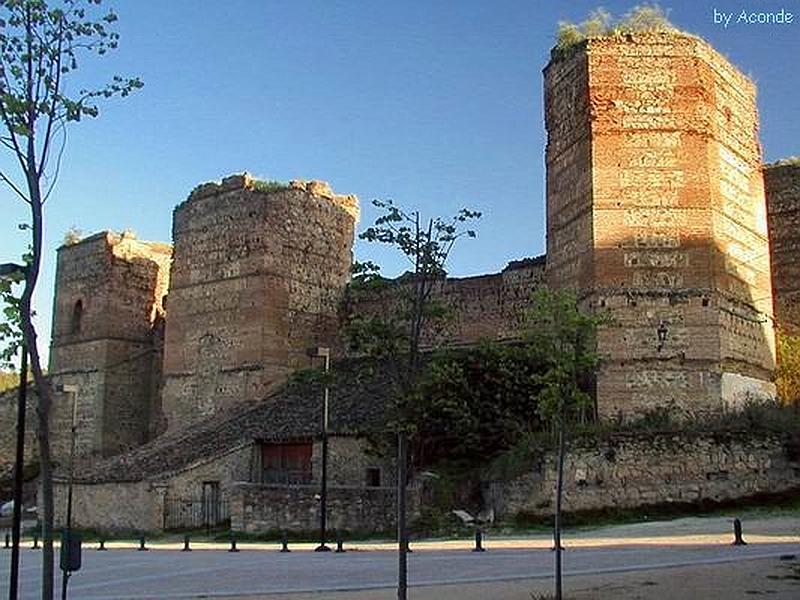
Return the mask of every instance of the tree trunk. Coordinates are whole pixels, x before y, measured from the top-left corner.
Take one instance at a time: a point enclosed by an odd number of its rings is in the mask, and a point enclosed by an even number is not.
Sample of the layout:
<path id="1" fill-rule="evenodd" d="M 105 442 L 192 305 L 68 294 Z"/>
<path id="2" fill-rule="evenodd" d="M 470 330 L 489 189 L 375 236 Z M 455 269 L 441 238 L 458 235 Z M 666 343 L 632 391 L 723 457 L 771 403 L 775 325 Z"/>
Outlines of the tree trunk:
<path id="1" fill-rule="evenodd" d="M 42 524 L 43 557 L 42 564 L 42 600 L 53 600 L 54 572 L 53 529 L 54 515 L 53 484 L 53 471 L 50 446 L 50 417 L 52 402 L 52 392 L 49 382 L 42 369 L 35 328 L 32 321 L 32 298 L 38 279 L 41 262 L 42 250 L 43 218 L 40 186 L 34 163 L 30 161 L 31 152 L 29 158 L 28 185 L 30 196 L 32 234 L 31 261 L 27 268 L 25 287 L 21 300 L 21 316 L 24 340 L 29 352 L 30 361 L 37 395 L 37 437 L 39 448 L 41 491 L 39 507 Z"/>

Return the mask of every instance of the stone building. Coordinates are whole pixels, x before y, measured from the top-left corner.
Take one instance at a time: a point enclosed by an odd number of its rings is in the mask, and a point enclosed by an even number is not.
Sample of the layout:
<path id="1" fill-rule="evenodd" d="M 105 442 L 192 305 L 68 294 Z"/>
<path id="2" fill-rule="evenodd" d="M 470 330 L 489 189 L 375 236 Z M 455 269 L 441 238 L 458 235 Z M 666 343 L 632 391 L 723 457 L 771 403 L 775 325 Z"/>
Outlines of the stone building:
<path id="1" fill-rule="evenodd" d="M 544 71 L 547 185 L 547 256 L 513 262 L 499 273 L 445 280 L 436 292 L 454 315 L 426 340 L 466 346 L 482 339 L 514 340 L 532 292 L 544 285 L 575 290 L 585 308 L 611 316 L 598 339 L 602 365 L 594 388 L 602 419 L 663 407 L 690 413 L 719 410 L 753 396 L 774 394 L 773 288 L 779 321 L 796 319 L 798 168 L 796 164 L 768 166 L 765 203 L 754 84 L 704 41 L 681 33 L 596 37 L 554 56 Z M 276 185 L 238 175 L 197 187 L 173 213 L 173 245 L 137 241 L 129 234 L 101 233 L 59 250 L 50 372 L 56 382 L 79 386 L 79 451 L 82 463 L 76 494 L 76 523 L 98 528 L 155 529 L 191 524 L 198 503 L 206 520 L 210 501 L 225 500 L 224 517 L 238 530 L 314 527 L 319 466 L 320 391 L 301 391 L 285 383 L 292 371 L 312 365 L 307 348 L 325 346 L 341 357 L 340 307 L 348 279 L 358 206 L 354 196 L 339 196 L 322 182 Z M 366 435 L 380 431 L 386 410 L 385 385 L 375 382 L 336 388 L 332 394 L 333 523 L 344 528 L 388 529 L 393 509 L 392 465 L 370 455 Z M 688 446 L 652 456 L 669 456 L 676 470 L 692 464 L 690 501 L 734 497 L 798 485 L 790 461 L 774 458 L 778 445 L 736 443 L 697 467 Z M 402 280 L 347 307 L 358 314 L 390 310 Z M 746 487 L 702 486 L 731 459 L 748 482 Z M 57 449 L 65 448 L 70 413 L 68 398 L 58 397 L 54 434 Z M 643 480 L 641 502 L 672 501 L 674 494 L 660 498 L 657 483 L 631 466 L 629 481 Z M 603 456 L 588 452 L 585 464 L 616 472 Z M 506 493 L 505 505 L 526 505 L 513 491 Z M 634 442 L 621 452 L 629 459 L 639 453 Z M 572 465 L 575 479 L 585 476 L 585 467 Z M 591 508 L 603 508 L 601 493 Z M 754 464 L 737 457 L 755 455 Z"/>

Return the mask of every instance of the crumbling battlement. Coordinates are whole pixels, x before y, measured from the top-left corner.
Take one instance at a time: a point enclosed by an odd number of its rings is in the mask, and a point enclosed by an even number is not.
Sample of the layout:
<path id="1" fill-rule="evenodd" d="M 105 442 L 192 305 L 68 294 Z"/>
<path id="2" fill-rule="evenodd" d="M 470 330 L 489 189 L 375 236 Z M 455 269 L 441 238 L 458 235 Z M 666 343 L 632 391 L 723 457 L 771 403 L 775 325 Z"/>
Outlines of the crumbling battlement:
<path id="1" fill-rule="evenodd" d="M 476 276 L 444 279 L 433 289 L 433 299 L 446 309 L 445 317 L 432 325 L 423 341 L 424 346 L 445 344 L 453 346 L 474 344 L 482 340 L 503 341 L 517 338 L 533 293 L 545 284 L 545 256 L 511 262 L 502 272 Z M 369 293 L 356 295 L 348 304 L 347 309 L 351 315 L 387 315 L 398 309 L 400 297 L 404 294 L 404 278 L 400 277 Z"/>
<path id="2" fill-rule="evenodd" d="M 772 277 L 775 300 L 775 314 L 777 324 L 787 331 L 800 334 L 800 159 L 781 161 L 765 166 L 764 171 L 771 250 Z"/>
<path id="3" fill-rule="evenodd" d="M 238 402 L 263 398 L 272 385 L 282 382 L 293 369 L 309 366 L 308 347 L 333 345 L 337 337 L 339 304 L 350 275 L 351 255 L 358 205 L 355 196 L 338 196 L 324 182 L 294 182 L 287 186 L 270 182 L 260 182 L 243 173 L 197 187 L 174 211 L 173 226 L 174 253 L 165 341 L 163 411 L 171 431 Z"/>
<path id="4" fill-rule="evenodd" d="M 56 284 L 49 372 L 55 384 L 71 384 L 79 387 L 77 453 L 87 457 L 112 455 L 144 443 L 151 434 L 150 424 L 161 368 L 157 347 L 158 330 L 164 315 L 163 299 L 167 292 L 172 251 L 168 244 L 139 241 L 130 231 L 120 234 L 105 231 L 58 249 Z M 55 454 L 62 457 L 67 455 L 72 412 L 70 396 L 62 394 L 56 397 L 52 422 Z"/>

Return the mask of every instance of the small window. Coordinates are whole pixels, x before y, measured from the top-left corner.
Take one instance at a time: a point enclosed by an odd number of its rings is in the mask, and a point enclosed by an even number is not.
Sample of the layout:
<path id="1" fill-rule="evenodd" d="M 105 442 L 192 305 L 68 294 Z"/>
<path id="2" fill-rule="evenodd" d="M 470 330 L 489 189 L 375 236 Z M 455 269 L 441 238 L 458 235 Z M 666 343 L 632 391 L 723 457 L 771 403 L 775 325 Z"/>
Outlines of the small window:
<path id="1" fill-rule="evenodd" d="M 366 470 L 366 487 L 380 487 L 381 483 L 381 469 L 378 467 L 368 467 Z"/>
<path id="2" fill-rule="evenodd" d="M 709 306 L 709 299 L 707 298 L 703 298 L 702 301 L 702 306 L 705 307 Z"/>
<path id="3" fill-rule="evenodd" d="M 81 332 L 83 313 L 83 307 L 82 300 L 78 300 L 73 307 L 71 323 L 71 333 L 76 334 Z"/>

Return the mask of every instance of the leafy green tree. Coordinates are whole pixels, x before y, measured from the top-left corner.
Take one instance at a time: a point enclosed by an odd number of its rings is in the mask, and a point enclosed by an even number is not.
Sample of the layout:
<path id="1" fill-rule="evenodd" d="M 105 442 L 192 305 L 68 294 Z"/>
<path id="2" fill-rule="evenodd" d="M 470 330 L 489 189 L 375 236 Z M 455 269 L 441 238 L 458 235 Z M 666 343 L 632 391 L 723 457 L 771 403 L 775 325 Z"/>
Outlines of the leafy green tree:
<path id="1" fill-rule="evenodd" d="M 125 96 L 143 85 L 139 79 L 115 76 L 105 85 L 91 89 L 69 86 L 81 60 L 92 55 L 101 56 L 117 47 L 119 36 L 112 28 L 118 16 L 111 10 L 101 10 L 102 0 L 0 0 L 0 119 L 3 131 L 0 140 L 10 155 L 15 169 L 0 171 L 0 180 L 18 196 L 29 209 L 29 221 L 22 226 L 31 234 L 31 255 L 19 304 L 22 329 L 38 394 L 37 421 L 42 496 L 41 500 L 43 544 L 42 599 L 51 600 L 53 595 L 53 497 L 50 443 L 50 416 L 53 393 L 42 368 L 36 330 L 32 321 L 32 300 L 42 264 L 42 243 L 44 227 L 44 206 L 54 189 L 66 140 L 65 132 L 69 125 L 99 114 L 98 101 L 116 96 Z"/>
<path id="2" fill-rule="evenodd" d="M 573 294 L 566 291 L 554 291 L 545 288 L 537 292 L 532 299 L 532 306 L 527 319 L 525 338 L 527 343 L 540 350 L 544 362 L 539 381 L 541 386 L 537 403 L 539 414 L 545 422 L 549 423 L 557 441 L 557 478 L 554 526 L 555 570 L 555 599 L 562 600 L 561 532 L 564 460 L 567 452 L 567 434 L 570 425 L 586 419 L 591 410 L 591 398 L 585 390 L 584 377 L 596 370 L 598 359 L 596 352 L 596 329 L 601 321 L 599 317 L 582 312 Z"/>
<path id="3" fill-rule="evenodd" d="M 373 204 L 383 213 L 360 235 L 361 239 L 390 246 L 399 251 L 411 267 L 410 272 L 393 286 L 393 303 L 379 314 L 351 316 L 346 329 L 352 352 L 377 359 L 388 365 L 396 400 L 395 424 L 397 454 L 398 586 L 398 599 L 405 600 L 407 593 L 407 542 L 406 511 L 408 452 L 408 437 L 414 433 L 409 427 L 408 408 L 418 403 L 422 370 L 422 344 L 432 325 L 444 316 L 444 310 L 434 297 L 434 291 L 444 282 L 447 262 L 456 243 L 464 237 L 475 237 L 475 231 L 466 227 L 469 222 L 480 217 L 480 213 L 463 208 L 450 219 L 437 217 L 424 220 L 418 211 L 406 211 L 390 201 L 374 200 Z M 351 295 L 366 291 L 375 292 L 386 285 L 374 263 L 362 263 L 355 266 Z"/>

